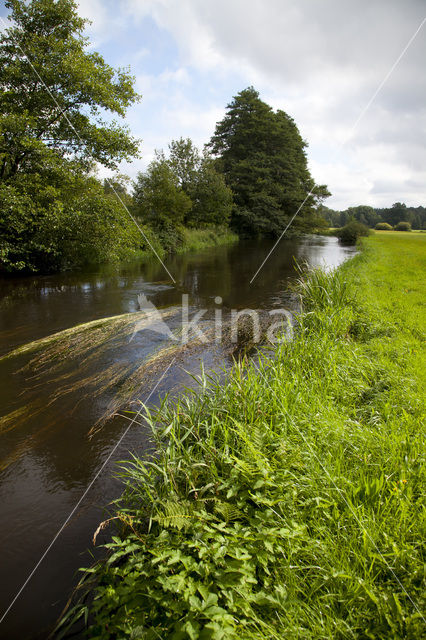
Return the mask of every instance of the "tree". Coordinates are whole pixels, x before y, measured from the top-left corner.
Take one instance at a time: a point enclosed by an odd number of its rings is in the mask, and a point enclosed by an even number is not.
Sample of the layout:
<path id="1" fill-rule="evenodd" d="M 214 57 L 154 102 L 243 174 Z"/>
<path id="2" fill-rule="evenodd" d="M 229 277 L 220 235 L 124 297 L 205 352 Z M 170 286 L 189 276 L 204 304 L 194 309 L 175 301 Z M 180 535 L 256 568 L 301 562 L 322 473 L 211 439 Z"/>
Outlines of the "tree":
<path id="1" fill-rule="evenodd" d="M 81 34 L 87 21 L 78 16 L 76 2 L 72 0 L 33 0 L 29 3 L 19 0 L 8 0 L 5 6 L 12 10 L 10 17 L 15 24 L 0 35 L 0 179 L 4 180 L 21 171 L 28 171 L 46 149 L 51 149 L 63 157 L 70 154 L 85 161 L 96 161 L 113 168 L 123 159 L 129 159 L 137 154 L 138 144 L 129 134 L 126 128 L 115 123 L 106 124 L 101 118 L 104 111 L 124 116 L 126 109 L 139 98 L 133 88 L 134 80 L 127 70 L 111 68 L 97 52 L 87 52 L 88 40 Z"/>
<path id="2" fill-rule="evenodd" d="M 168 161 L 170 166 L 177 178 L 180 187 L 189 195 L 193 187 L 196 177 L 196 175 L 199 170 L 201 162 L 201 157 L 198 150 L 189 138 L 185 139 L 181 137 L 179 140 L 172 140 L 169 146 L 169 154 Z"/>
<path id="3" fill-rule="evenodd" d="M 208 225 L 228 225 L 232 204 L 232 192 L 226 185 L 223 175 L 216 171 L 215 164 L 206 151 L 202 156 L 190 139 L 181 139 L 170 142 L 168 158 L 163 152 L 157 152 L 155 160 L 151 163 L 146 172 L 139 174 L 135 187 L 134 195 L 137 214 L 158 229 L 162 228 L 166 224 L 184 224 L 191 227 L 202 227 Z"/>
<path id="4" fill-rule="evenodd" d="M 131 187 L 131 179 L 127 176 L 123 174 L 115 174 L 114 176 L 103 180 L 103 190 L 106 195 L 115 200 L 119 198 L 126 207 L 130 209 L 133 204 L 133 199 L 129 192 L 129 188 Z"/>
<path id="5" fill-rule="evenodd" d="M 86 21 L 78 16 L 76 2 L 72 0 L 8 0 L 5 4 L 11 11 L 12 26 L 0 35 L 0 197 L 3 203 L 0 219 L 0 270 L 52 270 L 117 256 L 126 243 L 135 247 L 137 242 L 116 202 L 104 192 L 101 185 L 90 173 L 97 162 L 114 169 L 120 161 L 138 155 L 138 144 L 125 127 L 114 122 L 106 123 L 101 115 L 106 112 L 123 117 L 128 107 L 140 98 L 133 89 L 134 80 L 127 70 L 111 68 L 97 52 L 87 52 L 88 40 L 82 35 Z M 78 251 L 74 242 L 64 242 L 71 230 L 83 245 Z M 93 243 L 89 243 L 90 233 L 94 236 Z"/>
<path id="6" fill-rule="evenodd" d="M 228 225 L 231 213 L 233 200 L 231 191 L 225 182 L 224 176 L 215 169 L 214 162 L 208 154 L 205 154 L 194 177 L 194 181 L 190 192 L 192 199 L 192 207 L 187 216 L 187 221 L 188 225 L 193 227 L 209 225 Z"/>
<path id="7" fill-rule="evenodd" d="M 150 164 L 146 172 L 138 174 L 134 187 L 134 197 L 137 214 L 145 221 L 155 228 L 160 229 L 171 224 L 178 226 L 184 222 L 185 216 L 192 206 L 191 200 L 181 187 L 177 176 L 162 152 L 156 152 L 156 157 Z"/>
<path id="8" fill-rule="evenodd" d="M 325 206 L 326 205 L 319 205 L 318 212 L 329 225 L 330 226 L 335 228 L 340 226 L 340 211 L 337 211 Z"/>
<path id="9" fill-rule="evenodd" d="M 375 227 L 376 223 L 380 222 L 380 217 L 373 207 L 366 205 L 361 205 L 354 207 L 349 207 L 346 211 L 349 220 L 352 218 L 371 228 Z"/>
<path id="10" fill-rule="evenodd" d="M 403 203 L 398 202 L 393 204 L 391 208 L 387 210 L 386 222 L 394 226 L 401 221 L 407 221 L 408 215 L 407 206 Z"/>
<path id="11" fill-rule="evenodd" d="M 259 98 L 259 94 L 252 86 L 238 93 L 227 107 L 227 114 L 217 125 L 208 147 L 217 159 L 217 167 L 223 172 L 227 185 L 232 189 L 234 200 L 231 225 L 240 232 L 249 234 L 266 233 L 279 234 L 306 199 L 295 224 L 301 226 L 304 217 L 311 213 L 318 202 L 329 194 L 325 186 L 316 186 L 308 170 L 305 150 L 306 144 L 302 139 L 295 123 L 285 112 L 280 110 L 276 112 Z"/>
<path id="12" fill-rule="evenodd" d="M 135 225 L 129 225 L 127 214 L 117 199 L 106 195 L 102 185 L 96 178 L 89 176 L 77 166 L 71 167 L 69 161 L 46 163 L 43 173 L 21 174 L 15 181 L 0 181 L 0 266 L 7 271 L 54 271 L 78 267 L 90 263 L 94 264 L 106 261 L 117 260 L 126 256 L 139 246 L 141 239 Z"/>
<path id="13" fill-rule="evenodd" d="M 215 165 L 207 151 L 202 155 L 189 138 L 185 139 L 181 138 L 173 141 L 169 144 L 169 156 L 168 161 L 171 168 L 177 177 L 179 185 L 192 201 L 192 206 L 185 218 L 185 223 L 192 227 L 210 225 L 228 225 L 232 204 L 232 192 L 226 185 L 224 176 L 216 170 Z"/>

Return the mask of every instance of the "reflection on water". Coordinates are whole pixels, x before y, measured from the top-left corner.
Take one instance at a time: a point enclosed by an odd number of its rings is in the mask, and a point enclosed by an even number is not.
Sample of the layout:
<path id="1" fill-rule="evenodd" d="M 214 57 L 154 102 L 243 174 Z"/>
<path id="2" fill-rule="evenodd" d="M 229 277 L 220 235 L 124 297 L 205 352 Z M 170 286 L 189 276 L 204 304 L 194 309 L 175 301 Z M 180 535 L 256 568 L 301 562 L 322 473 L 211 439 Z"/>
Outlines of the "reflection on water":
<path id="1" fill-rule="evenodd" d="M 134 383 L 133 394 L 144 400 L 161 373 L 149 368 L 149 377 L 128 378 L 163 346 L 159 334 L 141 330 L 133 343 L 120 341 L 111 335 L 105 347 L 99 348 L 92 337 L 79 352 L 71 341 L 62 341 L 63 351 L 44 360 L 40 366 L 28 365 L 34 353 L 0 361 L 1 386 L 0 391 L 0 486 L 1 544 L 0 617 L 127 427 L 124 418 L 113 417 L 89 440 L 88 433 L 123 389 L 126 377 Z M 193 309 L 215 307 L 214 297 L 221 296 L 224 309 L 267 308 L 292 305 L 287 285 L 294 276 L 294 260 L 305 260 L 312 265 L 336 266 L 352 253 L 352 249 L 341 247 L 335 238 L 306 237 L 302 240 L 283 240 L 250 286 L 250 280 L 270 249 L 271 242 L 255 241 L 168 258 L 167 266 L 178 284 L 168 282 L 164 269 L 155 261 L 125 266 L 117 272 L 109 269 L 83 273 L 1 280 L 0 285 L 0 356 L 22 345 L 83 323 L 137 311 L 137 296 L 142 293 L 155 305 L 164 309 L 180 305 L 182 293 L 187 293 Z M 89 564 L 92 558 L 85 551 L 109 501 L 119 494 L 120 488 L 112 473 L 116 466 L 112 460 L 107 465 L 76 513 L 0 626 L 0 638 L 46 638 L 46 630 L 62 609 L 73 583 L 76 568 Z M 167 392 L 190 382 L 184 370 L 197 371 L 202 361 L 207 368 L 219 367 L 223 355 L 212 347 L 184 353 L 170 368 L 149 401 L 155 403 Z M 130 450 L 142 454 L 149 446 L 149 439 L 141 426 L 133 425 L 113 456 L 113 461 L 127 458 Z M 47 345 L 41 353 L 50 354 Z"/>

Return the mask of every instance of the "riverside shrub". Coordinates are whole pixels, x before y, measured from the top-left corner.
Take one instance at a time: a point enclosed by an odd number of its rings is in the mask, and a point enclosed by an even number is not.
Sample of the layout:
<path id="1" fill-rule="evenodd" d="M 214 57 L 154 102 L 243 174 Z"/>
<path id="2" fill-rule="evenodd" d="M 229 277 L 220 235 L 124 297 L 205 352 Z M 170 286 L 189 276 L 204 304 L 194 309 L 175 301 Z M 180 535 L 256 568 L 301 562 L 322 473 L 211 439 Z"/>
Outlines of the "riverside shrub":
<path id="1" fill-rule="evenodd" d="M 370 235 L 370 229 L 365 225 L 355 220 L 353 220 L 337 231 L 337 235 L 342 243 L 351 245 L 356 244 L 359 238 Z"/>

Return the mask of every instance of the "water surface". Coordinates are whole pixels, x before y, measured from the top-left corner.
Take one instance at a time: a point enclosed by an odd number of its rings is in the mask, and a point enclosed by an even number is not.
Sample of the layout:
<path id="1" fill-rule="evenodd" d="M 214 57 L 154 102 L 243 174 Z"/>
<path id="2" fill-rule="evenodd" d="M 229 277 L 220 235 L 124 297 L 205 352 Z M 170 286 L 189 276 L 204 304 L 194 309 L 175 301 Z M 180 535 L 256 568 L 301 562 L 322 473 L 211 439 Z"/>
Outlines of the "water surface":
<path id="1" fill-rule="evenodd" d="M 91 439 L 87 435 L 114 398 L 114 387 L 94 393 L 88 380 L 123 369 L 130 358 L 142 362 L 163 345 L 164 337 L 148 330 L 139 332 L 133 342 L 104 351 L 88 362 L 65 353 L 59 362 L 35 370 L 27 367 L 31 356 L 23 355 L 0 362 L 0 418 L 0 496 L 1 542 L 0 617 L 7 608 L 71 511 L 94 479 L 93 486 L 1 624 L 0 637 L 9 639 L 44 638 L 63 608 L 76 580 L 76 569 L 90 564 L 91 539 L 110 501 L 120 493 L 120 485 L 113 475 L 117 468 L 116 461 L 126 459 L 131 451 L 143 456 L 149 445 L 149 437 L 144 427 L 133 424 L 107 464 L 102 467 L 129 424 L 124 418 L 115 417 L 102 426 Z M 340 246 L 335 238 L 309 237 L 297 240 L 282 240 L 251 285 L 250 280 L 271 248 L 272 242 L 254 241 L 167 258 L 167 267 L 177 282 L 172 284 L 164 269 L 156 260 L 122 267 L 119 271 L 104 269 L 89 272 L 0 280 L 0 356 L 22 345 L 89 321 L 136 311 L 139 293 L 164 311 L 180 306 L 183 292 L 188 294 L 192 311 L 217 308 L 216 297 L 221 296 L 223 310 L 250 308 L 294 308 L 295 302 L 288 286 L 295 277 L 295 260 L 306 261 L 311 265 L 336 266 L 353 253 L 353 249 Z M 223 363 L 224 356 L 217 347 L 205 347 L 176 360 L 163 377 L 164 368 L 137 389 L 137 396 L 154 404 L 166 393 L 190 382 L 185 370 L 198 371 L 202 361 L 207 368 L 219 368 Z M 179 321 L 179 316 L 171 315 L 170 326 Z"/>

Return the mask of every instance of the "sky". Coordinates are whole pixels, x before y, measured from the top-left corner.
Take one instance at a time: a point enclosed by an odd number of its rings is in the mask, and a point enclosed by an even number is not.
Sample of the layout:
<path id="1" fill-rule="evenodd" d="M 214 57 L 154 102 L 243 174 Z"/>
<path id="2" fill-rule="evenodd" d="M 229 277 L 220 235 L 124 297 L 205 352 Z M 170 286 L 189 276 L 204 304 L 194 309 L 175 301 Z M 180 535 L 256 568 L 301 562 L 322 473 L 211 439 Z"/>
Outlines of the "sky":
<path id="1" fill-rule="evenodd" d="M 130 164 L 123 163 L 119 171 L 133 177 L 148 165 L 156 149 L 166 149 L 172 138 L 189 137 L 200 147 L 208 142 L 232 97 L 247 86 L 255 86 L 262 99 L 275 109 L 280 108 L 293 117 L 308 145 L 307 153 L 310 170 L 316 183 L 327 184 L 332 195 L 326 202 L 329 207 L 342 209 L 359 204 L 386 207 L 399 200 L 411 206 L 426 205 L 426 21 L 405 52 L 408 43 L 426 17 L 426 0 L 79 0 L 80 13 L 93 22 L 87 29 L 92 49 L 100 52 L 112 66 L 129 66 L 136 79 L 136 90 L 142 94 L 142 101 L 128 110 L 126 121 L 133 135 L 141 139 L 142 158 Z M 383 86 L 369 106 L 370 100 L 384 81 Z M 0 16 L 7 12 L 1 3 Z"/>

